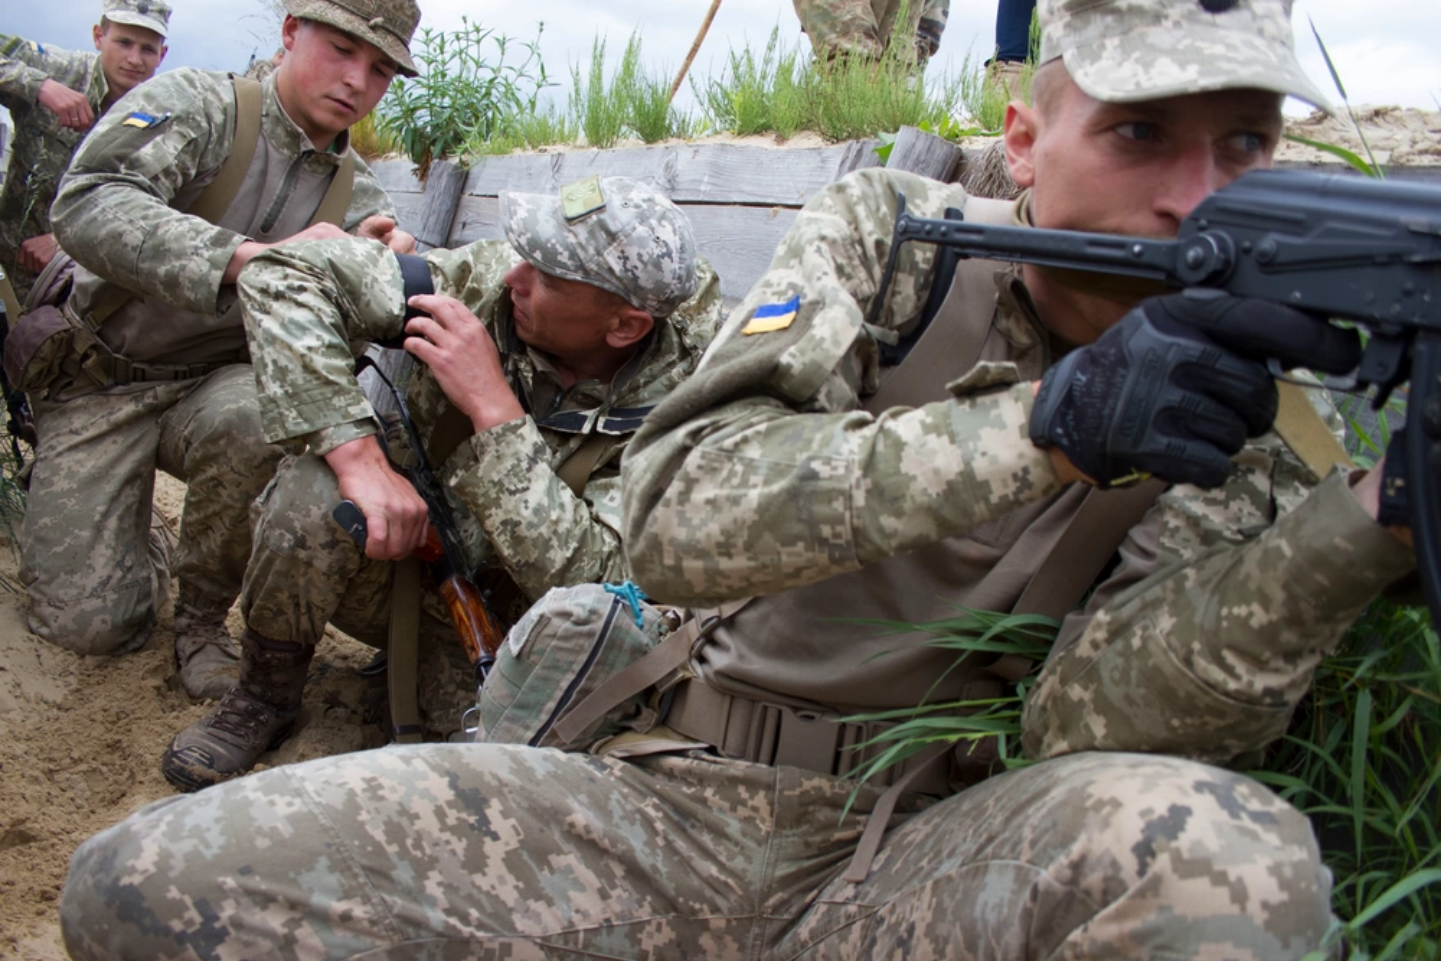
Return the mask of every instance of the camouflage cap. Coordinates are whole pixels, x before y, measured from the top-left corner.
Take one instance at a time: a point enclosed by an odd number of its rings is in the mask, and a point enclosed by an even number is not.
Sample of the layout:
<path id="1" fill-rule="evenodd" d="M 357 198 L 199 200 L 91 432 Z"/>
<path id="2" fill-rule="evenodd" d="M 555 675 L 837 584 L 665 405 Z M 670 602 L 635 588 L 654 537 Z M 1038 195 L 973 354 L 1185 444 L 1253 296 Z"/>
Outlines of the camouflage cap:
<path id="1" fill-rule="evenodd" d="M 141 27 L 153 31 L 163 37 L 168 37 L 168 23 L 172 10 L 171 6 L 161 0 L 103 0 L 102 13 L 102 20 Z"/>
<path id="2" fill-rule="evenodd" d="M 1041 28 L 1041 64 L 1060 57 L 1080 90 L 1102 102 L 1130 102 L 1224 89 L 1253 88 L 1291 95 L 1329 112 L 1334 112 L 1329 100 L 1304 73 L 1295 55 L 1290 17 L 1293 0 L 1038 0 L 1038 17 Z"/>
<path id="3" fill-rule="evenodd" d="M 420 10 L 415 0 L 283 0 L 286 11 L 293 16 L 327 24 L 374 45 L 396 62 L 401 73 L 407 76 L 417 76 L 417 70 L 409 52 L 408 46 L 420 19 Z"/>
<path id="4" fill-rule="evenodd" d="M 597 286 L 658 318 L 668 316 L 697 291 L 696 247 L 689 219 L 671 201 L 648 186 L 625 177 L 593 177 L 562 187 L 560 194 L 500 193 L 500 216 L 508 240 L 528 262 L 544 273 Z"/>

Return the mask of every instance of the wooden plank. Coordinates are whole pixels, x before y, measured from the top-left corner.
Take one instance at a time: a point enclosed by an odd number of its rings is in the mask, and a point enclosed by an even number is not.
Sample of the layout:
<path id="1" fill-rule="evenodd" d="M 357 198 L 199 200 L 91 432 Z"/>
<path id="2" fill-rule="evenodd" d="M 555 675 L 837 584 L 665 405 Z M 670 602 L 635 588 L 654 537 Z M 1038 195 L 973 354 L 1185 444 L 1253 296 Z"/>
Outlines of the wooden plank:
<path id="1" fill-rule="evenodd" d="M 502 190 L 550 193 L 571 182 L 593 175 L 623 175 L 651 184 L 678 203 L 757 204 L 799 206 L 822 187 L 839 177 L 843 163 L 851 168 L 865 161 L 858 155 L 867 152 L 850 143 L 817 148 L 783 148 L 717 143 L 699 143 L 603 151 L 585 150 L 479 158 L 471 169 L 466 188 L 467 196 L 494 197 Z"/>
<path id="2" fill-rule="evenodd" d="M 720 276 L 722 294 L 730 304 L 739 301 L 766 269 L 780 241 L 795 219 L 796 210 L 785 206 L 760 207 L 681 204 L 692 223 L 700 254 L 710 262 Z M 449 246 L 456 247 L 481 239 L 505 239 L 500 225 L 498 199 L 465 197 L 456 216 Z"/>
<path id="3" fill-rule="evenodd" d="M 413 164 L 408 160 L 386 160 L 373 162 L 369 164 L 372 173 L 383 189 L 394 198 L 398 194 L 419 194 L 423 192 L 423 186 L 413 175 Z"/>
<path id="4" fill-rule="evenodd" d="M 963 150 L 959 145 L 912 126 L 901 126 L 886 163 L 886 168 L 906 171 L 946 183 L 951 182 L 954 173 L 963 155 Z"/>
<path id="5" fill-rule="evenodd" d="M 451 227 L 466 180 L 466 171 L 450 161 L 438 161 L 431 166 L 423 196 L 423 203 L 416 219 L 416 229 L 411 232 L 417 237 L 419 251 L 444 246 L 451 232 Z"/>
<path id="6" fill-rule="evenodd" d="M 417 226 L 421 221 L 421 216 L 424 205 L 424 194 L 389 194 L 396 209 L 398 223 L 401 228 L 415 235 Z"/>

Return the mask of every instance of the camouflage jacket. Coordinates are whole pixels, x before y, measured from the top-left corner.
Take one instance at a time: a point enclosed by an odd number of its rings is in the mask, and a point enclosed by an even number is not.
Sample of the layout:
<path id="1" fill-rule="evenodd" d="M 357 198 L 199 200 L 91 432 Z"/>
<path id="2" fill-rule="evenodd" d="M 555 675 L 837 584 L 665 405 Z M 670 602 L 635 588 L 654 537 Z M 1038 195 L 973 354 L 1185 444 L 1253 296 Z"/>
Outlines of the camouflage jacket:
<path id="1" fill-rule="evenodd" d="M 57 193 L 52 213 L 58 240 L 80 266 L 69 303 L 82 318 L 94 304 L 103 303 L 112 284 L 140 294 L 105 321 L 100 334 L 112 350 L 135 360 L 188 363 L 245 361 L 245 341 L 232 287 L 221 282 L 235 250 L 247 239 L 275 244 L 305 227 L 349 145 L 345 133 L 327 150 L 317 150 L 280 104 L 273 77 L 262 85 L 260 137 L 255 157 L 230 209 L 214 224 L 185 212 L 217 174 L 231 151 L 236 123 L 234 88 L 227 74 L 181 68 L 160 75 L 129 92 L 96 125 L 81 146 Z M 394 213 L 394 207 L 361 158 L 356 157 L 354 184 L 343 227 L 353 231 L 366 216 Z"/>
<path id="2" fill-rule="evenodd" d="M 60 179 L 85 133 L 63 127 L 56 116 L 38 103 L 39 88 L 47 78 L 84 94 L 97 118 L 108 95 L 108 86 L 96 52 L 78 52 L 43 46 L 17 37 L 0 34 L 0 104 L 9 110 L 14 126 L 9 166 L 0 193 L 0 267 L 9 276 L 22 299 L 36 276 L 17 265 L 18 248 L 25 240 L 51 232 L 50 209 Z"/>
<path id="3" fill-rule="evenodd" d="M 893 282 L 872 327 L 869 314 L 889 253 L 899 190 L 909 210 L 930 217 L 967 202 L 962 189 L 891 171 L 861 171 L 823 190 L 801 213 L 765 274 L 724 326 L 699 373 L 656 410 L 635 440 L 625 462 L 625 540 L 637 581 L 660 602 L 698 604 L 793 589 L 852 572 L 861 579 L 884 561 L 967 535 L 1064 495 L 1044 454 L 1028 440 L 1032 384 L 1049 359 L 982 364 L 949 386 L 952 398 L 872 416 L 856 409 L 879 386 L 878 344 L 917 318 L 930 290 L 936 248 L 910 243 L 899 251 Z M 1319 483 L 1270 435 L 1243 450 L 1231 480 L 1215 492 L 1180 485 L 1167 490 L 1122 547 L 1120 565 L 1085 607 L 1069 616 L 1027 705 L 1026 748 L 1033 758 L 1089 749 L 1157 751 L 1228 763 L 1280 735 L 1314 668 L 1369 599 L 1415 565 L 1410 551 L 1365 515 L 1339 472 Z M 1001 325 L 1012 355 L 1024 354 L 1024 326 Z"/>
<path id="4" fill-rule="evenodd" d="M 474 565 L 499 558 L 528 597 L 536 599 L 552 586 L 626 579 L 629 571 L 619 545 L 620 507 L 619 457 L 631 435 L 619 432 L 577 498 L 555 472 L 602 422 L 607 413 L 653 406 L 693 371 L 722 318 L 719 284 L 713 269 L 700 263 L 698 292 L 669 318 L 659 323 L 639 354 L 608 385 L 589 380 L 563 388 L 548 358 L 513 338 L 510 292 L 501 279 L 520 257 L 506 241 L 481 241 L 456 249 L 425 253 L 436 292 L 458 298 L 484 322 L 500 349 L 512 388 L 530 413 L 526 417 L 474 435 L 466 425 L 459 446 L 431 460 L 446 487 Z M 376 242 L 305 242 L 270 249 L 249 264 L 238 283 L 259 388 L 263 426 L 269 440 L 300 439 L 318 454 L 378 430 L 373 410 L 352 373 L 354 360 L 372 343 L 400 337 L 403 325 L 403 286 L 395 257 Z M 408 404 L 426 450 L 436 453 L 441 423 L 453 423 L 456 413 L 428 368 L 418 364 L 407 388 Z"/>

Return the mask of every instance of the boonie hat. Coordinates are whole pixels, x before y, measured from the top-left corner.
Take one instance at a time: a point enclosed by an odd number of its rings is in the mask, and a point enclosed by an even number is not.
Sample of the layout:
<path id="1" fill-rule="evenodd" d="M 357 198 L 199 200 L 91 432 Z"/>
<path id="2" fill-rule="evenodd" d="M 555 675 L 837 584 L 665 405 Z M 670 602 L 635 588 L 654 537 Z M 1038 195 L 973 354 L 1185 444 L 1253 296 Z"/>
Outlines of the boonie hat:
<path id="1" fill-rule="evenodd" d="M 1333 114 L 1331 102 L 1304 73 L 1295 55 L 1291 22 L 1292 0 L 1038 0 L 1037 12 L 1041 30 L 1040 63 L 1062 58 L 1071 78 L 1084 93 L 1102 102 L 1129 102 L 1226 89 L 1253 88 L 1291 95 Z"/>
<path id="2" fill-rule="evenodd" d="M 420 10 L 415 0 L 283 0 L 286 11 L 293 16 L 327 24 L 374 45 L 395 61 L 404 76 L 417 76 L 417 70 L 407 47 L 420 20 Z"/>
<path id="3" fill-rule="evenodd" d="M 500 192 L 500 216 L 508 240 L 526 260 L 544 273 L 601 287 L 657 318 L 669 316 L 697 291 L 696 247 L 689 219 L 671 201 L 648 186 L 626 177 L 596 176 L 563 187 L 559 194 Z"/>
<path id="4" fill-rule="evenodd" d="M 137 26 L 153 31 L 163 37 L 168 37 L 168 23 L 172 10 L 171 6 L 161 0 L 103 0 L 102 19 L 115 23 Z"/>

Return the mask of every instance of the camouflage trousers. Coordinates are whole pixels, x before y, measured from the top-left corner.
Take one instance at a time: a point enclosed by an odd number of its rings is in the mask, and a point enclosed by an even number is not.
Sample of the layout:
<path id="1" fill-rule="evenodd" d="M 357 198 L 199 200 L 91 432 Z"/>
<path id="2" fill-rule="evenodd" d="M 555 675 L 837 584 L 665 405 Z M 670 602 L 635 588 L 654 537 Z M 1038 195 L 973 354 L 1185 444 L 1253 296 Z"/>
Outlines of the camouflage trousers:
<path id="1" fill-rule="evenodd" d="M 156 577 L 150 558 L 151 509 L 157 467 L 188 483 L 173 573 L 197 608 L 227 610 L 237 595 L 250 552 L 249 505 L 269 479 L 283 450 L 263 440 L 251 367 L 234 364 L 197 379 L 173 383 L 116 387 L 58 402 L 35 400 L 33 407 L 39 440 L 21 534 L 21 580 L 30 596 L 30 628 L 37 636 L 82 654 L 114 654 L 142 645 L 154 621 Z"/>
<path id="2" fill-rule="evenodd" d="M 809 36 L 816 56 L 827 59 L 841 53 L 853 54 L 878 60 L 891 43 L 892 37 L 914 38 L 916 58 L 922 63 L 937 52 L 948 16 L 949 0 L 793 0 L 795 11 L 805 33 Z"/>
<path id="3" fill-rule="evenodd" d="M 283 457 L 272 481 L 251 506 L 254 546 L 241 591 L 240 605 L 247 626 L 268 638 L 315 646 L 329 623 L 364 644 L 383 649 L 388 645 L 394 563 L 369 559 L 330 514 L 342 500 L 335 474 L 319 455 L 305 454 Z M 436 591 L 427 590 L 421 606 L 420 630 L 419 697 L 423 723 L 432 734 L 446 735 L 459 730 L 461 713 L 476 704 L 477 691 L 464 649 Z"/>
<path id="4" fill-rule="evenodd" d="M 388 748 L 278 768 L 150 806 L 78 848 L 59 907 L 65 944 L 74 959 L 371 959 L 746 958 L 1066 959 L 1297 958 L 1316 945 L 1327 927 L 1330 882 L 1305 817 L 1245 776 L 1164 756 L 1080 753 L 1007 773 L 938 803 L 914 796 L 900 806 L 866 881 L 852 885 L 842 877 L 879 792 L 863 787 L 843 818 L 851 783 L 787 767 L 769 767 L 699 755 L 616 759 L 512 745 L 456 744 Z"/>

